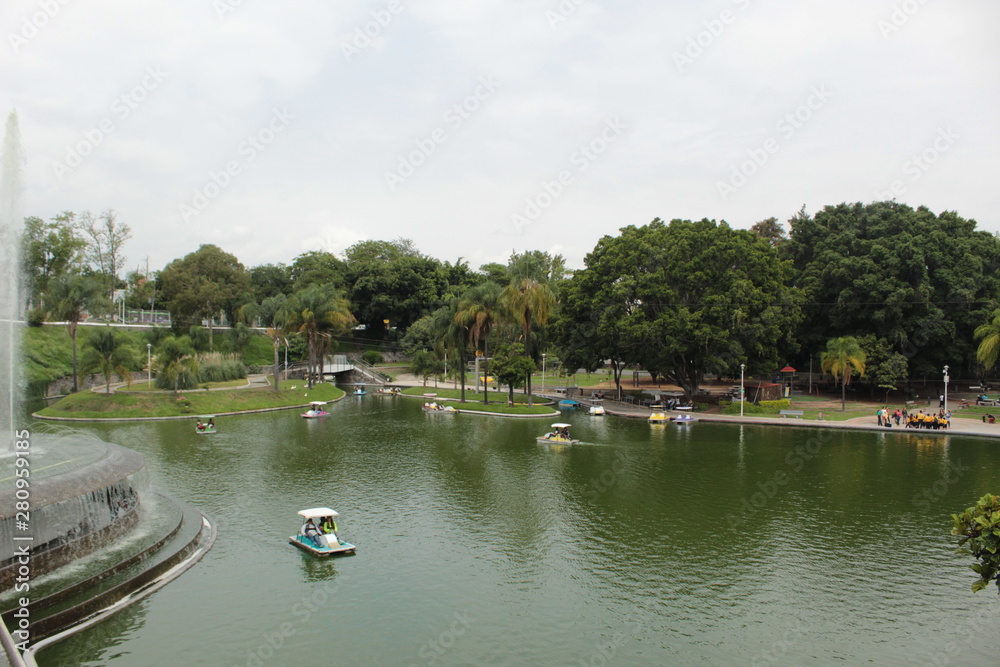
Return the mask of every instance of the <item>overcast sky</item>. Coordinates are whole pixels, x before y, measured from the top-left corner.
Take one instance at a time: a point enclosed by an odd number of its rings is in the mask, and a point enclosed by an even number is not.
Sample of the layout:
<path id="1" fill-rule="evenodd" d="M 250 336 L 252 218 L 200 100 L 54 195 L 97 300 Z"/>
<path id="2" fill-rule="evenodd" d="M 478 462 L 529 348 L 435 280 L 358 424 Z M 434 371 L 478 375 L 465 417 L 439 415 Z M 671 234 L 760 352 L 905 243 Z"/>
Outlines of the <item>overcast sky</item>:
<path id="1" fill-rule="evenodd" d="M 659 218 L 718 219 L 743 229 L 771 215 L 785 221 L 804 204 L 811 213 L 830 203 L 892 199 L 971 217 L 987 230 L 1000 231 L 1000 189 L 995 182 L 1000 151 L 1000 4 L 994 0 L 728 0 L 697 2 L 671 0 L 277 1 L 254 0 L 6 0 L 0 7 L 0 112 L 17 111 L 26 159 L 22 213 L 47 218 L 64 211 L 116 209 L 134 233 L 125 250 L 130 268 L 148 263 L 154 270 L 206 243 L 215 243 L 249 266 L 291 261 L 302 252 L 320 249 L 338 253 L 361 239 L 413 238 L 420 251 L 443 260 L 467 259 L 473 267 L 531 248 L 560 253 L 576 268 L 602 235 Z"/>

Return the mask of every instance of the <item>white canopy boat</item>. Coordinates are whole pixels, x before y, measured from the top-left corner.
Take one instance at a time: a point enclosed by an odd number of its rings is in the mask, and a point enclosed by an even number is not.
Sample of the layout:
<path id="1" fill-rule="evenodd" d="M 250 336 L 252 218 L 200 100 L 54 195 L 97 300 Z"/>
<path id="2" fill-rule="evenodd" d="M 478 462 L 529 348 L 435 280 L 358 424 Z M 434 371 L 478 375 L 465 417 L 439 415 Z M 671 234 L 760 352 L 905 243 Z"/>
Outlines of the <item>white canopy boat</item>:
<path id="1" fill-rule="evenodd" d="M 316 418 L 326 416 L 329 414 L 323 407 L 326 403 L 321 401 L 310 401 L 310 408 L 305 413 L 300 414 L 304 418 Z"/>
<path id="2" fill-rule="evenodd" d="M 536 442 L 541 443 L 569 445 L 579 443 L 580 440 L 571 438 L 569 434 L 569 429 L 571 425 L 567 423 L 555 423 L 551 425 L 553 430 L 543 436 L 536 438 Z"/>
<path id="3" fill-rule="evenodd" d="M 334 509 L 322 507 L 300 510 L 297 515 L 303 518 L 303 524 L 297 534 L 288 538 L 293 545 L 316 556 L 324 557 L 336 554 L 355 553 L 356 546 L 340 539 L 337 533 L 336 519 L 340 516 Z"/>

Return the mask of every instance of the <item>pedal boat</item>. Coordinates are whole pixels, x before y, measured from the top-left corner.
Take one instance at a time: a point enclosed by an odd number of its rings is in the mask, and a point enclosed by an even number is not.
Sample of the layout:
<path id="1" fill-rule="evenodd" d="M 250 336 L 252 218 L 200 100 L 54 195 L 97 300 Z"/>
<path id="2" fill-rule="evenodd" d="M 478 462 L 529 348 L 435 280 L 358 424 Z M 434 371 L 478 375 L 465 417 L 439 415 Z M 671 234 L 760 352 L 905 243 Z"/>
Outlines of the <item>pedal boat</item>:
<path id="1" fill-rule="evenodd" d="M 300 511 L 296 514 L 303 518 L 302 525 L 297 534 L 288 538 L 290 543 L 299 548 L 318 557 L 325 557 L 340 554 L 355 553 L 355 545 L 339 539 L 336 530 L 330 533 L 321 533 L 318 537 L 323 546 L 318 546 L 302 532 L 307 521 L 311 518 L 318 528 L 323 519 L 330 517 L 334 519 L 340 516 L 336 511 L 329 508 L 320 507 Z"/>
<path id="2" fill-rule="evenodd" d="M 301 414 L 301 417 L 309 419 L 327 416 L 329 413 L 324 410 L 323 407 L 326 403 L 321 401 L 310 401 L 310 407 L 306 412 Z"/>
<path id="3" fill-rule="evenodd" d="M 551 425 L 553 430 L 543 436 L 537 437 L 535 442 L 547 444 L 555 444 L 566 445 L 577 444 L 581 440 L 570 438 L 568 429 L 572 425 L 565 423 L 555 423 Z"/>

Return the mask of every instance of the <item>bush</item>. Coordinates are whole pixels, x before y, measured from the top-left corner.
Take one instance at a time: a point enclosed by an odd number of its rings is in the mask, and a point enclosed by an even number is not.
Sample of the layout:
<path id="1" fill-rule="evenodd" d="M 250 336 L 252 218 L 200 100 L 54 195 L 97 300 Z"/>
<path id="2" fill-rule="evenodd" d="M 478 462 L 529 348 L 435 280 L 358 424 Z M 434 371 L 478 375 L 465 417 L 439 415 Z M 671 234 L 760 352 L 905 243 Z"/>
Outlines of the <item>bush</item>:
<path id="1" fill-rule="evenodd" d="M 199 368 L 198 381 L 202 383 L 217 382 L 226 382 L 232 380 L 247 378 L 247 369 L 240 359 L 239 355 L 235 354 L 207 353 L 199 356 Z"/>
<path id="2" fill-rule="evenodd" d="M 29 311 L 27 315 L 27 325 L 30 327 L 42 327 L 46 319 L 46 313 L 44 309 L 40 308 L 34 308 Z"/>
<path id="3" fill-rule="evenodd" d="M 759 401 L 759 405 L 769 413 L 777 414 L 780 410 L 789 409 L 791 403 L 790 399 L 784 399 L 769 401 Z"/>
<path id="4" fill-rule="evenodd" d="M 361 359 L 365 362 L 370 365 L 375 365 L 383 363 L 384 360 L 382 355 L 378 351 L 372 350 L 367 350 L 361 355 Z"/>
<path id="5" fill-rule="evenodd" d="M 759 405 L 748 402 L 744 402 L 743 415 L 758 415 L 769 414 L 769 411 Z M 727 415 L 740 415 L 740 402 L 734 402 L 724 408 L 722 412 Z"/>

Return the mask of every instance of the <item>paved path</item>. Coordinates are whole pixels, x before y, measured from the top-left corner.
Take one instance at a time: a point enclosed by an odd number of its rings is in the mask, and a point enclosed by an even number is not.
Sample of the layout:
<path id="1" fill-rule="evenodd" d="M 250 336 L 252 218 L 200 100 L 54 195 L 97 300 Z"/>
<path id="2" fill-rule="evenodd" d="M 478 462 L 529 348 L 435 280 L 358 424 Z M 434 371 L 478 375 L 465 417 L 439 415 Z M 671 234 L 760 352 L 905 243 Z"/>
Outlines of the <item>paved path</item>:
<path id="1" fill-rule="evenodd" d="M 815 420 L 792 418 L 748 416 L 743 417 L 709 413 L 695 413 L 698 420 L 709 422 L 721 422 L 827 428 L 837 428 L 859 430 L 874 430 L 899 433 L 908 433 L 924 435 L 963 435 L 1000 438 L 1000 423 L 992 424 L 984 423 L 979 416 L 975 418 L 966 418 L 953 413 L 952 428 L 945 430 L 921 429 L 908 429 L 901 427 L 886 428 L 878 426 L 876 415 L 853 418 L 845 421 Z M 611 415 L 647 419 L 651 411 L 649 409 L 605 399 L 604 406 L 607 413 Z M 666 411 L 670 414 L 680 414 L 675 412 Z"/>

